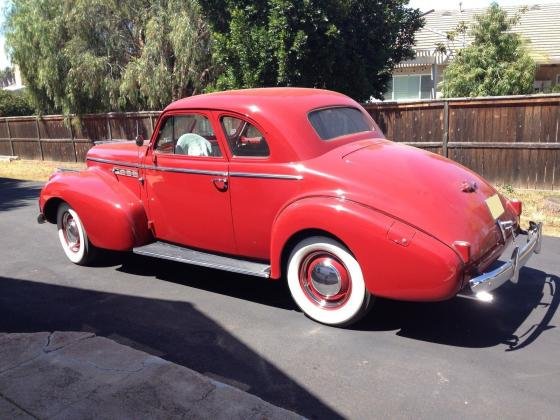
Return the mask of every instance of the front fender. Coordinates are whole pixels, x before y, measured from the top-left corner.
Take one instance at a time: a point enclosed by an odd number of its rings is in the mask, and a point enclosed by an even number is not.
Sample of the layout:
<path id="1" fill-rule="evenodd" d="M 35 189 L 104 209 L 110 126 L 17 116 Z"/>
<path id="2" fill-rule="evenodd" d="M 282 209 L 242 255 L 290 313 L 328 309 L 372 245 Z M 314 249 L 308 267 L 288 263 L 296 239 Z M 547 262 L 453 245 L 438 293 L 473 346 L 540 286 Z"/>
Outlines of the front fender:
<path id="1" fill-rule="evenodd" d="M 334 236 L 348 247 L 360 264 L 368 290 L 374 295 L 402 300 L 442 300 L 454 296 L 462 285 L 462 264 L 453 250 L 435 238 L 413 228 L 381 212 L 351 201 L 332 197 L 309 197 L 295 202 L 286 207 L 277 217 L 272 230 L 271 255 L 271 278 L 281 278 L 286 248 L 295 245 L 292 240 L 305 231 L 322 231 Z M 410 239 L 403 243 L 395 239 L 404 230 Z"/>
<path id="2" fill-rule="evenodd" d="M 141 200 L 131 191 L 120 183 L 117 178 L 95 167 L 91 167 L 83 171 L 77 172 L 63 172 L 55 174 L 42 189 L 39 201 L 40 210 L 50 222 L 56 223 L 56 206 L 61 200 L 67 202 L 79 215 L 90 240 L 96 247 L 115 250 L 127 250 L 146 243 L 150 240 L 151 234 L 148 228 L 146 212 Z"/>

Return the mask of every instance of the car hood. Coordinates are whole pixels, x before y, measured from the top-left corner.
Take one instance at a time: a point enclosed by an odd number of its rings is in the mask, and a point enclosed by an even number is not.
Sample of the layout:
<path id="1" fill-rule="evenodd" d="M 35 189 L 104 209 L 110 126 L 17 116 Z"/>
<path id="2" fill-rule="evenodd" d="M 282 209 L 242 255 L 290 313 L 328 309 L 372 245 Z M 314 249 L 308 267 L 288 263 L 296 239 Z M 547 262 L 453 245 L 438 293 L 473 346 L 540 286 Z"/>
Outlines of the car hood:
<path id="1" fill-rule="evenodd" d="M 133 142 L 127 142 L 119 141 L 121 142 L 102 143 L 95 146 L 88 151 L 86 159 L 95 161 L 96 160 L 106 160 L 131 164 L 138 164 L 145 150 L 145 146 L 139 147 Z"/>
<path id="2" fill-rule="evenodd" d="M 355 150 L 342 153 L 339 160 L 345 178 L 350 185 L 345 186 L 349 198 L 384 212 L 413 226 L 433 236 L 453 248 L 454 241 L 468 241 L 471 245 L 472 260 L 480 258 L 496 248 L 497 244 L 502 241 L 501 234 L 485 200 L 497 193 L 506 211 L 501 215 L 499 219 L 517 221 L 513 209 L 507 200 L 499 195 L 493 187 L 480 176 L 459 164 L 441 156 L 413 147 L 384 140 L 377 140 L 366 145 L 362 144 Z"/>

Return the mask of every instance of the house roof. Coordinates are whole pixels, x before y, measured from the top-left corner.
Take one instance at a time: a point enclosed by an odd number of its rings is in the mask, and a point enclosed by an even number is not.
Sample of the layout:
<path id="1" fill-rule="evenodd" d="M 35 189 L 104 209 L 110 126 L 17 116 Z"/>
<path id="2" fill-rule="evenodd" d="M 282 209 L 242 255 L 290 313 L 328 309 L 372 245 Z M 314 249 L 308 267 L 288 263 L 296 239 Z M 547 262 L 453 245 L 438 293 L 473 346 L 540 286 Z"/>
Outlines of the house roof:
<path id="1" fill-rule="evenodd" d="M 520 22 L 511 31 L 520 34 L 528 41 L 528 47 L 533 57 L 539 64 L 560 63 L 560 3 L 530 5 L 526 12 L 522 14 Z M 436 10 L 425 16 L 425 26 L 415 34 L 415 48 L 417 52 L 417 59 L 402 63 L 401 68 L 412 65 L 427 64 L 425 55 L 432 55 L 432 60 L 429 64 L 440 64 L 446 61 L 446 57 L 433 51 L 439 42 L 447 46 L 446 33 L 453 30 L 462 21 L 468 24 L 472 23 L 474 16 L 485 13 L 486 9 L 467 9 L 462 11 L 456 10 Z M 464 39 L 460 34 L 451 45 L 452 49 L 468 45 L 472 39 L 468 34 Z M 519 10 L 521 6 L 503 6 L 510 16 Z"/>

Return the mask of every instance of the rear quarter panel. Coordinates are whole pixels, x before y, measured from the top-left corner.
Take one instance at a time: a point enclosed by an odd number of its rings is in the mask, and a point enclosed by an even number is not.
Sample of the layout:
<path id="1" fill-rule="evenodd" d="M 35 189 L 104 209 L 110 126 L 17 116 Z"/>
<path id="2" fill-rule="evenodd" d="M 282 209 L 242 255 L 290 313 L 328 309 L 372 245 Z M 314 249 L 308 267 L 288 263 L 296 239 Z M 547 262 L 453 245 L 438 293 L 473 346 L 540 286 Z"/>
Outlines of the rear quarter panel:
<path id="1" fill-rule="evenodd" d="M 275 221 L 272 234 L 271 255 L 271 276 L 276 279 L 282 275 L 282 263 L 286 257 L 284 245 L 292 243 L 291 239 L 300 232 L 315 230 L 319 232 L 327 232 L 343 242 L 359 262 L 363 272 L 367 289 L 373 294 L 377 296 L 402 300 L 425 301 L 444 300 L 453 297 L 462 286 L 462 264 L 455 252 L 441 242 L 425 233 L 411 228 L 414 232 L 413 238 L 404 246 L 395 242 L 389 232 L 396 221 L 389 216 L 362 205 L 346 200 L 328 197 L 309 197 L 297 201 L 285 208 Z"/>

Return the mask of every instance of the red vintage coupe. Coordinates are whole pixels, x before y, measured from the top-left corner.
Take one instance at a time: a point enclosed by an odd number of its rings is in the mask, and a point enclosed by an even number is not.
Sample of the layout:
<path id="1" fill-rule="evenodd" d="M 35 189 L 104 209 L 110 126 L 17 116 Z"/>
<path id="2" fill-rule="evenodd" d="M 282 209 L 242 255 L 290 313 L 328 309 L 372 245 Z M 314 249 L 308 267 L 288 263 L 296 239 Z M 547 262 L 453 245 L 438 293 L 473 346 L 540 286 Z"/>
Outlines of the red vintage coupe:
<path id="1" fill-rule="evenodd" d="M 69 260 L 80 265 L 91 261 L 97 249 L 130 250 L 140 254 L 273 279 L 286 279 L 295 302 L 310 318 L 329 325 L 348 325 L 363 316 L 377 297 L 421 301 L 440 301 L 467 291 L 482 300 L 491 300 L 491 291 L 508 281 L 517 282 L 520 269 L 533 252 L 540 251 L 541 225 L 532 222 L 526 232 L 518 226 L 522 203 L 508 200 L 477 174 L 441 156 L 386 140 L 375 122 L 359 104 L 344 95 L 324 90 L 293 88 L 270 88 L 223 92 L 197 96 L 176 101 L 163 110 L 150 141 L 122 142 L 98 145 L 89 150 L 86 171 L 61 171 L 54 174 L 41 192 L 39 220 L 57 224 L 60 243 Z M 493 267 L 507 245 L 514 249 L 510 259 Z"/>

